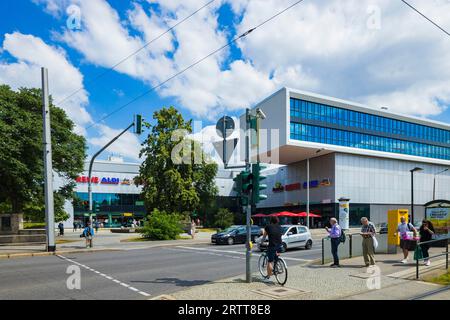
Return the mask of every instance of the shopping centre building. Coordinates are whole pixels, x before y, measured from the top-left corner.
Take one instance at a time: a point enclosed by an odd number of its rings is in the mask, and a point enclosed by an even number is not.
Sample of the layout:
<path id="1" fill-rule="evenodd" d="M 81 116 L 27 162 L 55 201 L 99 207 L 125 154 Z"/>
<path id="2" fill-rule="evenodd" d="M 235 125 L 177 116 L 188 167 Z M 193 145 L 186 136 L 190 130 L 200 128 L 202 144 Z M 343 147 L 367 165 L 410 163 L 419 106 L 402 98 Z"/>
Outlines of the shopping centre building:
<path id="1" fill-rule="evenodd" d="M 93 219 L 103 223 L 104 227 L 120 227 L 135 220 L 140 221 L 146 216 L 146 212 L 143 200 L 140 194 L 143 187 L 135 185 L 134 179 L 139 173 L 139 163 L 124 162 L 121 157 L 111 156 L 106 160 L 94 161 L 91 180 L 92 182 L 92 192 L 93 208 L 98 203 L 98 212 L 94 212 Z M 83 225 L 89 218 L 88 187 L 88 176 L 89 160 L 85 164 L 84 172 L 75 180 L 76 184 L 74 200 L 65 202 L 65 211 L 69 214 L 70 218 L 64 222 L 65 228 L 72 228 L 74 221 L 81 222 Z M 219 170 L 216 179 L 216 184 L 218 188 L 218 195 L 217 202 L 233 211 L 237 211 L 237 199 L 233 197 L 233 172 L 229 171 Z M 55 178 L 55 187 L 58 188 L 63 184 L 59 178 Z"/>
<path id="2" fill-rule="evenodd" d="M 256 105 L 252 110 L 260 108 L 267 118 L 259 121 L 261 132 L 266 131 L 261 139 L 259 154 L 263 162 L 279 163 L 286 166 L 265 170 L 268 199 L 260 202 L 257 207 L 257 213 L 269 213 L 286 210 L 296 212 L 306 210 L 307 159 L 310 159 L 310 196 L 311 212 L 320 214 L 323 219 L 316 219 L 318 223 L 324 224 L 332 216 L 338 217 L 339 206 L 338 198 L 350 198 L 350 225 L 358 225 L 361 217 L 366 216 L 376 223 L 386 222 L 388 209 L 411 208 L 411 170 L 418 167 L 423 170 L 413 172 L 414 184 L 415 222 L 424 217 L 424 204 L 434 199 L 450 200 L 450 169 L 450 164 L 450 124 L 394 113 L 384 106 L 374 108 L 351 102 L 293 89 L 283 88 Z M 245 116 L 240 117 L 240 126 L 245 125 Z"/>

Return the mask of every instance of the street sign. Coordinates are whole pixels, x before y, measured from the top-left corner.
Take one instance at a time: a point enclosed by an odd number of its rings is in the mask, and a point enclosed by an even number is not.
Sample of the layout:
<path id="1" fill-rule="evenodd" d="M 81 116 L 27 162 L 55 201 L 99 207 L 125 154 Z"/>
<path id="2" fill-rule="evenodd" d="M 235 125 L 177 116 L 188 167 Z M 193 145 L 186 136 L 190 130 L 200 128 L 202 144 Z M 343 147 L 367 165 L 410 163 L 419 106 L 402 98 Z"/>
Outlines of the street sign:
<path id="1" fill-rule="evenodd" d="M 236 147 L 238 141 L 238 137 L 233 139 L 228 140 L 227 139 L 225 144 L 226 152 L 225 150 L 226 159 L 224 159 L 224 145 L 223 141 L 219 141 L 213 142 L 213 144 L 218 154 L 224 163 L 228 163 L 234 150 Z"/>
<path id="2" fill-rule="evenodd" d="M 223 116 L 223 117 L 219 119 L 216 125 L 216 130 L 218 135 L 223 138 L 228 138 L 233 132 L 235 128 L 235 124 L 233 119 L 231 117 L 227 116 Z"/>

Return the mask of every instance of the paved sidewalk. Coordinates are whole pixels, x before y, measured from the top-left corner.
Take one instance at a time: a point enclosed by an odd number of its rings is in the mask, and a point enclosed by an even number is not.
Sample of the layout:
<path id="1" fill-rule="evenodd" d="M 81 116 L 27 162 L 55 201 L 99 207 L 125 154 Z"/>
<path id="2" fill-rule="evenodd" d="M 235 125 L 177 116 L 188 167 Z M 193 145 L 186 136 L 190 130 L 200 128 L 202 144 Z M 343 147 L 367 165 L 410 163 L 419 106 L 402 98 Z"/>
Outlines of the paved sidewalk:
<path id="1" fill-rule="evenodd" d="M 341 261 L 343 267 L 331 269 L 328 265 L 312 264 L 308 265 L 294 266 L 288 268 L 289 275 L 287 284 L 283 287 L 273 284 L 262 283 L 259 273 L 253 273 L 253 282 L 249 284 L 245 283 L 245 275 L 213 282 L 174 293 L 172 297 L 176 299 L 189 299 L 204 300 L 215 299 L 238 300 L 291 299 L 297 300 L 376 299 L 410 299 L 422 294 L 434 291 L 441 286 L 414 280 L 415 276 L 415 265 L 412 261 L 408 264 L 403 264 L 399 262 L 402 258 L 402 254 L 390 255 L 376 255 L 379 271 L 379 277 L 376 277 L 376 269 L 368 269 L 364 267 L 362 257 L 358 257 Z M 433 260 L 431 267 L 421 267 L 421 272 L 438 268 L 443 270 L 445 266 L 445 260 Z M 438 294 L 443 299 L 450 299 L 450 290 Z M 442 248 L 432 248 L 431 252 L 442 252 Z M 253 261 L 252 267 L 255 271 L 257 261 Z M 376 288 L 379 283 L 379 289 Z"/>
<path id="2" fill-rule="evenodd" d="M 56 244 L 57 250 L 56 254 L 62 253 L 83 252 L 112 251 L 110 250 L 131 250 L 142 249 L 165 246 L 186 245 L 190 245 L 204 243 L 209 243 L 212 232 L 198 232 L 193 240 L 189 239 L 158 241 L 148 241 L 124 242 L 124 240 L 140 237 L 139 233 L 111 233 L 109 229 L 98 231 L 94 238 L 94 249 L 85 249 L 85 242 L 84 238 L 80 238 L 81 231 L 72 232 L 72 230 L 67 231 L 63 237 L 56 237 L 57 242 L 60 240 L 68 242 Z M 36 245 L 16 245 L 0 246 L 0 258 L 7 258 L 32 256 L 51 255 L 52 253 L 45 252 L 46 247 L 43 243 Z M 187 237 L 187 233 L 180 236 Z"/>

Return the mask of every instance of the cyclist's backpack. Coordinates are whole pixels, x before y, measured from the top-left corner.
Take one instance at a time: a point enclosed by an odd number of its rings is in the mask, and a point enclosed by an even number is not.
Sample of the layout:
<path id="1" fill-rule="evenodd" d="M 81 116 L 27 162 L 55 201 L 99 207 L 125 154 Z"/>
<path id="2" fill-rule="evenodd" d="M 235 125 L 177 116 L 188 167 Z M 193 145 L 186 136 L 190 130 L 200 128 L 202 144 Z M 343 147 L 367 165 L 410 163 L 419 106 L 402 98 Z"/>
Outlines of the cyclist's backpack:
<path id="1" fill-rule="evenodd" d="M 346 237 L 346 236 L 343 229 L 341 228 L 340 228 L 341 230 L 341 234 L 339 238 L 339 239 L 341 243 L 345 243 Z"/>

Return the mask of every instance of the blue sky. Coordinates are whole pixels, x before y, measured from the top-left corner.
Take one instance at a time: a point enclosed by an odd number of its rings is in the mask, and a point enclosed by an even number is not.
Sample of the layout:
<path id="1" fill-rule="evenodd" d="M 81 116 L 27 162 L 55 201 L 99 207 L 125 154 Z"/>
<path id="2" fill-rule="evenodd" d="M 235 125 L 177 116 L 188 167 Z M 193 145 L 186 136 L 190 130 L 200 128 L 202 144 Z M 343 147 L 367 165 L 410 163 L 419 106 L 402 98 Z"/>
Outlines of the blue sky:
<path id="1" fill-rule="evenodd" d="M 137 0 L 133 1 L 111 0 L 18 0 L 0 2 L 0 82 L 16 88 L 22 86 L 39 86 L 39 66 L 49 67 L 51 92 L 57 102 L 81 87 L 80 93 L 61 105 L 77 125 L 78 132 L 86 136 L 92 153 L 132 120 L 132 114 L 141 113 L 149 120 L 153 112 L 164 106 L 175 105 L 185 117 L 202 121 L 206 135 L 213 135 L 212 126 L 223 113 L 237 117 L 245 109 L 283 86 L 306 90 L 375 106 L 388 106 L 391 110 L 450 123 L 450 39 L 421 17 L 398 2 L 381 0 L 374 6 L 371 1 L 348 0 L 345 4 L 336 0 L 305 1 L 225 50 L 171 81 L 163 88 L 149 94 L 104 121 L 99 119 L 235 37 L 291 4 L 292 0 L 266 0 L 262 6 L 260 0 L 217 0 L 185 22 L 100 79 L 90 81 L 114 64 L 205 4 L 207 0 Z M 412 2 L 446 29 L 450 29 L 450 16 L 442 14 L 450 10 L 450 1 L 417 1 Z M 129 133 L 109 151 L 123 154 L 128 160 L 137 160 L 140 139 Z M 80 22 L 80 30 L 69 29 L 66 22 L 72 15 Z"/>

